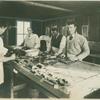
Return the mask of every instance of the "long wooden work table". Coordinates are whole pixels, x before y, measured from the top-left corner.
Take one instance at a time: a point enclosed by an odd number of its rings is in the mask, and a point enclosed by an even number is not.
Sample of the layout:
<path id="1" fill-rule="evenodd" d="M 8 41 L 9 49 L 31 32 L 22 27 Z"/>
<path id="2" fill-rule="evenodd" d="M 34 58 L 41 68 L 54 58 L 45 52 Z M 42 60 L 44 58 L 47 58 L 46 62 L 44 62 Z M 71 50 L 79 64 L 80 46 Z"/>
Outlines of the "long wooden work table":
<path id="1" fill-rule="evenodd" d="M 95 91 L 100 89 L 100 65 L 95 64 L 87 62 L 82 61 L 70 62 L 64 61 L 60 59 L 61 60 L 58 60 L 52 64 L 49 64 L 45 66 L 41 66 L 44 68 L 40 68 L 36 69 L 36 63 L 32 62 L 28 62 L 26 61 L 30 59 L 22 59 L 18 61 L 10 61 L 9 63 L 20 73 L 26 77 L 33 82 L 33 86 L 35 82 L 35 84 L 37 89 L 39 89 L 40 92 L 44 93 L 47 97 L 64 98 L 79 97 L 83 98 Z M 60 82 L 60 85 L 57 83 L 57 79 L 62 79 Z M 30 68 L 28 65 L 29 63 L 31 66 Z M 65 83 L 64 82 L 66 82 L 66 84 L 61 84 L 61 83 Z M 45 76 L 48 74 L 49 76 Z M 31 60 L 29 61 L 32 61 L 32 57 Z M 50 77 L 51 75 L 51 79 Z M 53 79 L 54 77 L 54 81 Z M 63 82 L 61 81 L 63 80 Z M 23 62 L 25 63 L 22 63 Z M 49 74 L 48 73 L 49 71 Z M 52 75 L 53 74 L 55 75 Z"/>

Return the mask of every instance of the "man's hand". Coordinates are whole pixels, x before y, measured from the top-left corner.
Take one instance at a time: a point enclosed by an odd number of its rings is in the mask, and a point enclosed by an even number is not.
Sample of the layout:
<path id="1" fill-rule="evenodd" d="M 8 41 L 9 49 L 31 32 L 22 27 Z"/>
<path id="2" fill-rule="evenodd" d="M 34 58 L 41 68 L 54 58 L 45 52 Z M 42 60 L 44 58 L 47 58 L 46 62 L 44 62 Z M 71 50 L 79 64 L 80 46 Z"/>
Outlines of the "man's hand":
<path id="1" fill-rule="evenodd" d="M 12 59 L 10 60 L 15 60 L 16 59 L 16 55 L 14 54 L 12 54 L 10 58 Z"/>
<path id="2" fill-rule="evenodd" d="M 4 57 L 1 59 L 0 60 L 0 61 L 5 62 L 12 60 L 15 60 L 16 58 L 15 54 L 13 54 L 9 57 Z"/>
<path id="3" fill-rule="evenodd" d="M 77 60 L 82 61 L 82 58 L 78 56 L 76 57 L 79 59 Z"/>
<path id="4" fill-rule="evenodd" d="M 61 58 L 65 58 L 66 57 L 65 54 L 61 54 L 60 56 Z"/>
<path id="5" fill-rule="evenodd" d="M 55 56 L 58 56 L 60 54 L 56 53 L 55 52 Z"/>
<path id="6" fill-rule="evenodd" d="M 76 61 L 79 60 L 77 56 L 74 56 L 67 58 L 72 61 Z"/>
<path id="7" fill-rule="evenodd" d="M 49 54 L 49 51 L 45 51 L 46 54 Z"/>
<path id="8" fill-rule="evenodd" d="M 31 48 L 24 46 L 22 48 L 23 50 L 27 50 Z"/>

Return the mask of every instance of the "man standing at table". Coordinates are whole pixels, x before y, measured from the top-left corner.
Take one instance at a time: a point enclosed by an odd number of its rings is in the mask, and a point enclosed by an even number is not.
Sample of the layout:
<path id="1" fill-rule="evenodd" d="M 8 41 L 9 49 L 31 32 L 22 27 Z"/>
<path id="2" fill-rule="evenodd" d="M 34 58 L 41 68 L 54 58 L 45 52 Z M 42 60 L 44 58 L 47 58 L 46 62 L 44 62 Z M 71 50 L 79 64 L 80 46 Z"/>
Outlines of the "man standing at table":
<path id="1" fill-rule="evenodd" d="M 7 27 L 5 24 L 1 23 L 0 24 L 0 91 L 1 89 L 4 85 L 4 67 L 3 69 L 4 65 L 3 67 L 3 62 L 7 62 L 8 61 L 16 59 L 15 58 L 15 54 L 13 54 L 9 57 L 7 57 L 5 56 L 8 51 L 8 49 L 4 47 L 3 39 L 1 38 L 2 34 L 6 31 Z M 9 80 L 10 80 L 10 79 L 9 78 Z"/>

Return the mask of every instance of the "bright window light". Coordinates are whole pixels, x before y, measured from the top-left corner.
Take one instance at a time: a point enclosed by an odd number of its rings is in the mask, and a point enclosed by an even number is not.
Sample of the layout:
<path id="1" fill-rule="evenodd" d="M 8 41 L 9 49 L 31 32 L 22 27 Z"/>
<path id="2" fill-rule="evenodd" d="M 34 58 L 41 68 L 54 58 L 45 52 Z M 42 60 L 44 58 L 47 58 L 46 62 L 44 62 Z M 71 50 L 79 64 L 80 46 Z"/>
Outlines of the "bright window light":
<path id="1" fill-rule="evenodd" d="M 29 28 L 31 24 L 29 21 L 17 21 L 17 45 L 21 45 L 23 42 L 26 35 L 28 34 L 27 30 L 28 26 Z"/>

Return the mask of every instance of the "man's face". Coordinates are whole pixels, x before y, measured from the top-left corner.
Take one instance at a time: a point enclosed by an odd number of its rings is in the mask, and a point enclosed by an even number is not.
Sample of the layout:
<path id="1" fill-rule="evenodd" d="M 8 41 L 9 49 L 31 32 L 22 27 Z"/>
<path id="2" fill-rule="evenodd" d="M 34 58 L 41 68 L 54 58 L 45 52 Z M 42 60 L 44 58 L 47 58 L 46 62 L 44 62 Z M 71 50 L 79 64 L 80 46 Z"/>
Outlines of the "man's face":
<path id="1" fill-rule="evenodd" d="M 27 29 L 27 30 L 30 36 L 31 32 L 32 34 L 32 29 L 30 28 Z"/>
<path id="2" fill-rule="evenodd" d="M 52 35 L 57 36 L 58 33 L 56 29 L 54 29 L 51 31 Z"/>
<path id="3" fill-rule="evenodd" d="M 76 30 L 76 26 L 74 24 L 70 24 L 69 26 L 68 24 L 68 30 L 70 35 L 71 35 L 75 34 Z"/>
<path id="4" fill-rule="evenodd" d="M 7 28 L 8 27 L 0 27 L 0 35 L 2 35 L 5 31 Z"/>

